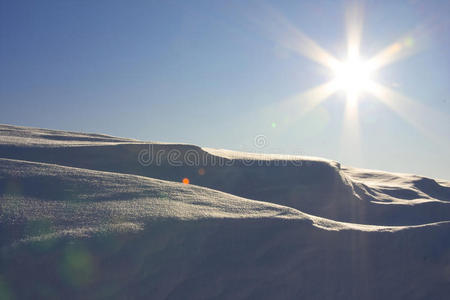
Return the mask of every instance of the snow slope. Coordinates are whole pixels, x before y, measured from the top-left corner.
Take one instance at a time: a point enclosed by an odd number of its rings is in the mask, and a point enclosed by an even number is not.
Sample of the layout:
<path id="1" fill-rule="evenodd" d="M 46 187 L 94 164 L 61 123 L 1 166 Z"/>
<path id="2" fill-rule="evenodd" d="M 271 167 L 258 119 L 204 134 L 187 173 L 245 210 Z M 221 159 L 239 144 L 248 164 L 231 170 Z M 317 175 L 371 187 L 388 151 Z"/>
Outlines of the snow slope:
<path id="1" fill-rule="evenodd" d="M 189 298 L 254 299 L 400 299 L 443 299 L 450 291 L 450 183 L 418 176 L 357 169 L 342 166 L 336 162 L 318 158 L 253 154 L 203 148 L 190 145 L 152 143 L 95 134 L 86 134 L 0 125 L 0 298 L 126 298 L 185 299 Z M 182 178 L 189 178 L 191 185 L 181 184 Z"/>

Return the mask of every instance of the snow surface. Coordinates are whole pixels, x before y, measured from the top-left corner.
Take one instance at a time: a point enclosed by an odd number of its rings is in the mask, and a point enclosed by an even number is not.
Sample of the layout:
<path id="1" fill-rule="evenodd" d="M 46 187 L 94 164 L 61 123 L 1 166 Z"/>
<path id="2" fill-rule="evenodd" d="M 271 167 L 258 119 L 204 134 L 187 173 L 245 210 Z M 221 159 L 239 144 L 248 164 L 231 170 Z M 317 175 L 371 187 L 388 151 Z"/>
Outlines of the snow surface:
<path id="1" fill-rule="evenodd" d="M 152 143 L 101 135 L 66 132 L 5 125 L 0 125 L 0 298 L 141 298 L 302 299 L 444 299 L 450 292 L 450 182 L 413 175 L 349 168 L 331 160 L 309 157 L 255 154 L 205 148 L 191 145 Z M 189 178 L 190 184 L 181 184 L 182 178 Z"/>

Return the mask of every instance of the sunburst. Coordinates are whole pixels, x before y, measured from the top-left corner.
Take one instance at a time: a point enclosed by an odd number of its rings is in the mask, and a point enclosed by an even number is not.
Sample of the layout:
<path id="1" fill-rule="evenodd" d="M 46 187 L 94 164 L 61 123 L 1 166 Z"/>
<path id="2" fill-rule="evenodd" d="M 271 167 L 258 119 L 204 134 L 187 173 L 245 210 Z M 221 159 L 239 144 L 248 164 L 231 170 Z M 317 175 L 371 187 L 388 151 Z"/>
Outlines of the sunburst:
<path id="1" fill-rule="evenodd" d="M 343 135 L 349 137 L 353 140 L 342 144 L 359 146 L 359 139 L 358 102 L 364 93 L 372 95 L 408 122 L 418 128 L 430 137 L 434 134 L 427 130 L 416 118 L 421 114 L 412 110 L 424 105 L 412 105 L 419 102 L 410 99 L 374 80 L 376 72 L 382 68 L 398 60 L 413 54 L 420 49 L 416 37 L 423 37 L 423 33 L 416 33 L 412 32 L 384 48 L 371 58 L 364 60 L 360 54 L 360 49 L 363 21 L 363 7 L 354 1 L 353 5 L 348 6 L 346 11 L 347 51 L 347 58 L 342 62 L 321 47 L 312 39 L 290 23 L 280 14 L 271 9 L 267 9 L 268 17 L 260 23 L 266 27 L 273 38 L 277 43 L 285 48 L 310 59 L 328 68 L 333 79 L 316 87 L 312 88 L 276 105 L 288 114 L 291 120 L 296 110 L 298 117 L 312 110 L 323 101 L 339 91 L 344 91 L 347 99 L 343 127 Z M 428 113 L 438 116 L 440 114 L 429 109 Z M 352 151 L 356 151 L 357 147 L 353 147 Z M 356 155 L 352 152 L 352 156 Z"/>

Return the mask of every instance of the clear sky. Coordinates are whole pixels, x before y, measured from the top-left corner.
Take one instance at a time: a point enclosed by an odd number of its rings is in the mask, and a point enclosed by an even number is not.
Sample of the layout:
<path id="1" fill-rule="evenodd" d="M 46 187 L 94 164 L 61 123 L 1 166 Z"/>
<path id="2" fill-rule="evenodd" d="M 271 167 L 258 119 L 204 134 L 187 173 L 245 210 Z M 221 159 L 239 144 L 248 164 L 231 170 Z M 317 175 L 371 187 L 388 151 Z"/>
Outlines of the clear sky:
<path id="1" fill-rule="evenodd" d="M 156 141 L 192 143 L 197 145 L 254 152 L 300 154 L 334 159 L 351 166 L 417 174 L 450 179 L 450 24 L 450 3 L 446 1 L 365 1 L 360 54 L 362 58 L 370 58 L 389 45 L 404 45 L 399 54 L 401 58 L 372 74 L 376 81 L 403 98 L 384 99 L 397 107 L 397 113 L 371 93 L 360 94 L 357 103 L 358 119 L 346 122 L 346 95 L 339 90 L 303 114 L 309 100 L 305 97 L 293 102 L 288 100 L 330 80 L 334 72 L 302 54 L 308 46 L 293 33 L 300 32 L 338 60 L 345 60 L 347 54 L 346 13 L 350 4 L 333 0 L 295 1 L 210 1 L 7 1 L 0 0 L 0 123 L 107 134 Z M 298 45 L 300 52 L 286 46 L 286 39 Z M 263 146 L 255 145 L 255 137 L 263 136 Z"/>

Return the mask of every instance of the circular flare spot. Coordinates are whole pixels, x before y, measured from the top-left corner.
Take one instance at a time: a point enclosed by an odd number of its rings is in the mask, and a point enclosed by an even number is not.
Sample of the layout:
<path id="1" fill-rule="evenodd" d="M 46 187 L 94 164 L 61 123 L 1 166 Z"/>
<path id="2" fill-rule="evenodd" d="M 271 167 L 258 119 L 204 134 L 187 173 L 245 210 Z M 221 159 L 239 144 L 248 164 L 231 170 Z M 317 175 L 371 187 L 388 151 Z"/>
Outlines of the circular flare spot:
<path id="1" fill-rule="evenodd" d="M 182 181 L 182 183 L 187 184 L 191 183 L 189 182 L 191 181 L 187 178 L 183 178 Z"/>
<path id="2" fill-rule="evenodd" d="M 202 176 L 206 174 L 204 173 L 206 173 L 204 168 L 200 168 L 198 171 L 198 174 Z"/>

